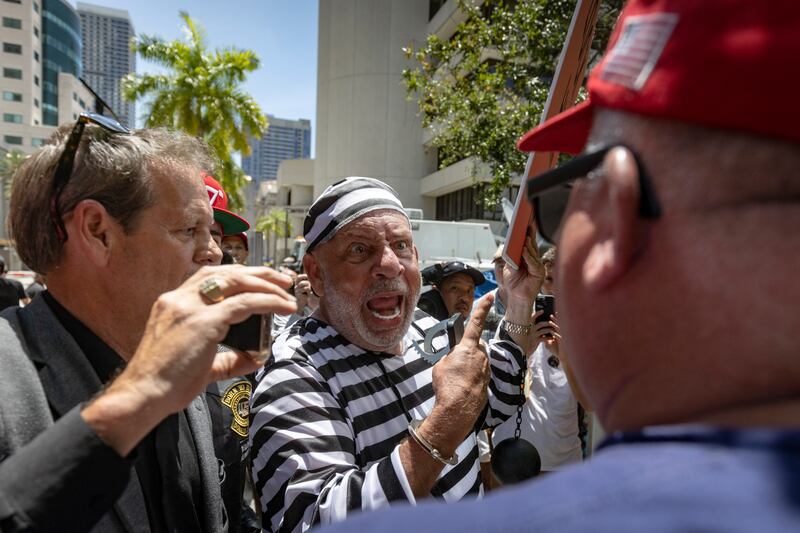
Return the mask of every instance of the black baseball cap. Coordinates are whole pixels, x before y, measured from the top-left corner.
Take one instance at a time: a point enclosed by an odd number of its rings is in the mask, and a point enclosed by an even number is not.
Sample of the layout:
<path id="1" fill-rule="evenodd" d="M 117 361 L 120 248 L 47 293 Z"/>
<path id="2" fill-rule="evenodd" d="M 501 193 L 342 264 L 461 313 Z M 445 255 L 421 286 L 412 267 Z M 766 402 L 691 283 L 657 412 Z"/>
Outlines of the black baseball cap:
<path id="1" fill-rule="evenodd" d="M 460 261 L 452 261 L 437 264 L 427 267 L 421 271 L 424 284 L 429 285 L 439 285 L 447 278 L 456 274 L 467 274 L 473 281 L 476 287 L 483 284 L 486 280 L 482 273 L 478 270 Z"/>

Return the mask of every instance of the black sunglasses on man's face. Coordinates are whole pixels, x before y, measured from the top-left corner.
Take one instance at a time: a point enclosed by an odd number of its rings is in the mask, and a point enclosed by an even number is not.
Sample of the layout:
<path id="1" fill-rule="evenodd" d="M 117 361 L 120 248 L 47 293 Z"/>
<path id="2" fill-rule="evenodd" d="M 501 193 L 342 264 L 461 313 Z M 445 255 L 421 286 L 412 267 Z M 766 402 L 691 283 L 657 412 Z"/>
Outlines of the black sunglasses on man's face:
<path id="1" fill-rule="evenodd" d="M 75 158 L 80 142 L 81 137 L 86 125 L 92 123 L 110 132 L 118 134 L 131 134 L 129 130 L 115 119 L 98 114 L 90 113 L 82 113 L 79 117 L 67 140 L 65 148 L 60 157 L 55 171 L 53 183 L 53 193 L 50 206 L 51 217 L 55 223 L 57 235 L 62 242 L 66 242 L 68 237 L 59 206 L 61 195 L 72 174 Z"/>
<path id="2" fill-rule="evenodd" d="M 559 230 L 567 205 L 574 181 L 581 178 L 592 178 L 608 152 L 619 145 L 611 145 L 577 156 L 565 164 L 529 179 L 527 190 L 529 201 L 534 205 L 534 215 L 538 231 L 542 238 L 551 244 L 556 244 Z M 660 216 L 660 207 L 650 178 L 636 153 L 628 148 L 637 163 L 640 191 L 640 199 L 639 214 L 644 218 L 652 219 Z"/>

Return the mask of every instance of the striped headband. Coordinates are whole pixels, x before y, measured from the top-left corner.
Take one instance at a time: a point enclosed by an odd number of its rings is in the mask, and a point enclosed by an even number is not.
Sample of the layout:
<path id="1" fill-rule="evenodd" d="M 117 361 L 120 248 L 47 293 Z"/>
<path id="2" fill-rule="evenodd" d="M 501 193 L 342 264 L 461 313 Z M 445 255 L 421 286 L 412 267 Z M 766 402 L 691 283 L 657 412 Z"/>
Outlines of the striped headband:
<path id="1" fill-rule="evenodd" d="M 303 231 L 307 246 L 306 252 L 312 251 L 317 245 L 325 243 L 333 237 L 336 232 L 354 220 L 371 211 L 389 209 L 397 211 L 407 217 L 396 192 L 386 184 L 376 179 L 364 177 L 349 177 L 327 187 L 311 206 L 305 218 Z"/>

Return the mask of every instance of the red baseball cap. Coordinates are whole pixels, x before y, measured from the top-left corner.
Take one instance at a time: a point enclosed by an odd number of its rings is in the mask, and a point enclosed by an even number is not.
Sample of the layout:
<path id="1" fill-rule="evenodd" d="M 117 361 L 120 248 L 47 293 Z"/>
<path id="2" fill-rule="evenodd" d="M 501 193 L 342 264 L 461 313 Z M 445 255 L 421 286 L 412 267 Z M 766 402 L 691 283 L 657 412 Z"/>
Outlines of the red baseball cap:
<path id="1" fill-rule="evenodd" d="M 241 233 L 248 230 L 250 226 L 246 220 L 232 212 L 227 210 L 227 206 L 228 202 L 227 195 L 218 182 L 210 175 L 203 173 L 203 177 L 210 202 L 214 212 L 214 220 L 222 225 L 223 234 L 226 235 Z"/>
<path id="2" fill-rule="evenodd" d="M 241 233 L 233 234 L 230 235 L 226 234 L 225 237 L 236 238 L 240 239 L 243 243 L 245 250 L 249 251 L 248 240 L 246 233 L 242 232 Z"/>
<path id="3" fill-rule="evenodd" d="M 717 128 L 741 131 L 800 143 L 800 104 L 791 95 L 793 66 L 800 54 L 800 1 L 791 0 L 630 0 L 618 20 L 605 55 L 588 79 L 588 100 L 554 117 L 526 133 L 517 144 L 522 151 L 556 151 L 577 154 L 583 149 L 592 125 L 595 108 L 601 107 Z"/>

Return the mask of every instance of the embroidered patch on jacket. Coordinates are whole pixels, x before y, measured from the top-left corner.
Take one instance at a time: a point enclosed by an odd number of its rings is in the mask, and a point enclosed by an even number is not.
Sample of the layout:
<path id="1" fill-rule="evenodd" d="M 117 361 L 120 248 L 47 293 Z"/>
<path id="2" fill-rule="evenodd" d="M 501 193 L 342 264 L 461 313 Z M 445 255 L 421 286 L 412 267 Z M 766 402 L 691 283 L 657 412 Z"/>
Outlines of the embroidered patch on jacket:
<path id="1" fill-rule="evenodd" d="M 651 14 L 626 17 L 620 36 L 614 47 L 608 53 L 601 66 L 600 79 L 636 90 L 641 89 L 648 79 L 660 57 L 679 18 L 677 14 L 671 13 L 655 13 Z"/>
<path id="2" fill-rule="evenodd" d="M 249 428 L 249 404 L 252 386 L 249 381 L 244 380 L 235 383 L 226 389 L 222 397 L 222 403 L 231 409 L 233 417 L 231 428 L 234 432 L 243 437 L 247 437 Z"/>

